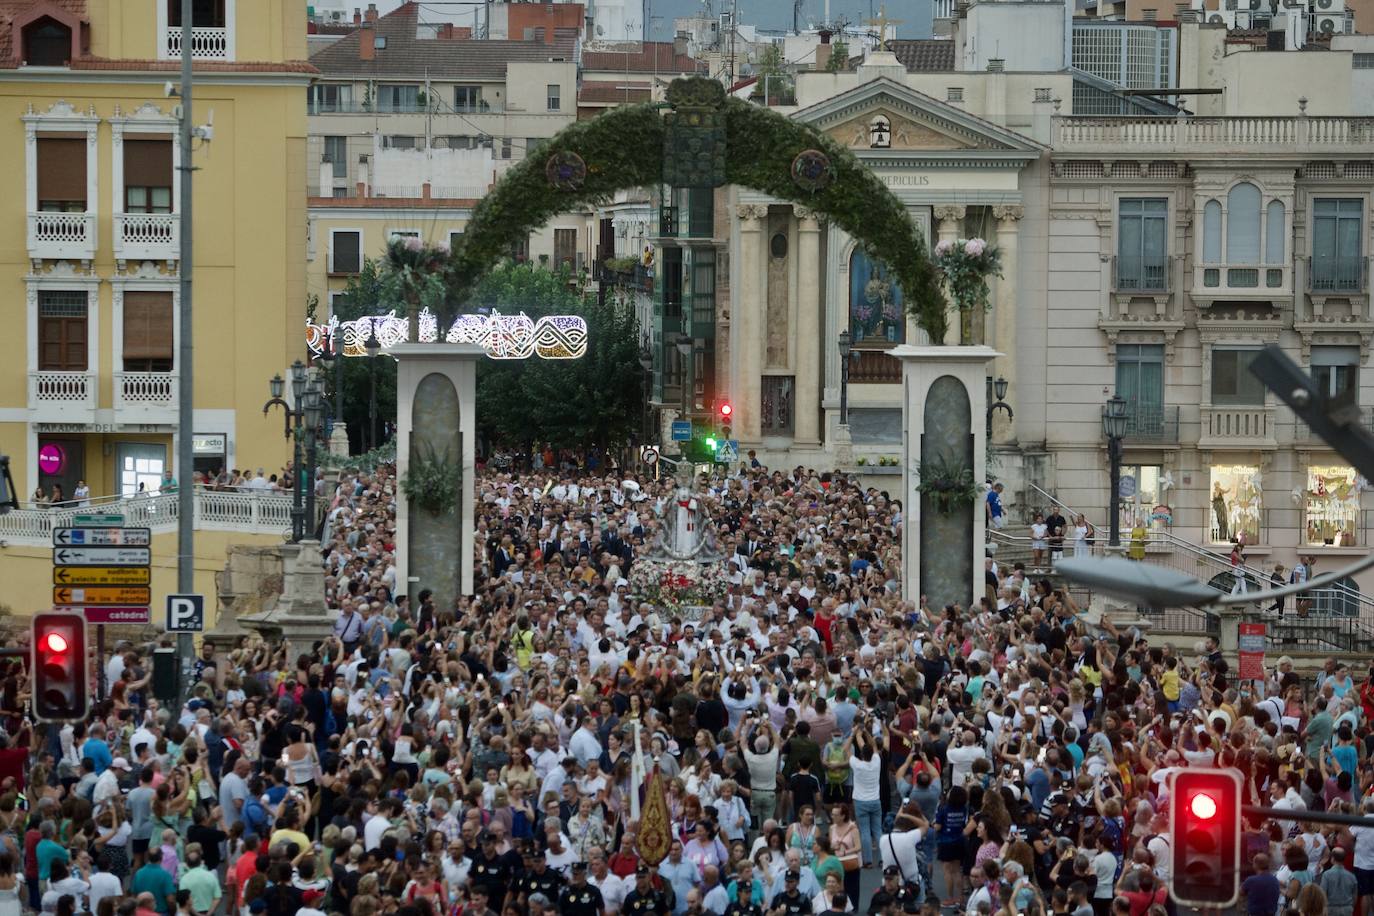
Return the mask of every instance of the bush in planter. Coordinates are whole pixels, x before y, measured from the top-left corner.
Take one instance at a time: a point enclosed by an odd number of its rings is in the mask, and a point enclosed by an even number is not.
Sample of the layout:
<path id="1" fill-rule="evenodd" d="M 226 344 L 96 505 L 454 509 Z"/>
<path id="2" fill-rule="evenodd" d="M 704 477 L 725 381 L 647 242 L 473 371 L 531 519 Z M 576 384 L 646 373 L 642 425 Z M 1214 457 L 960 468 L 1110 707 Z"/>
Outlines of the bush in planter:
<path id="1" fill-rule="evenodd" d="M 412 504 L 434 515 L 441 515 L 454 509 L 458 503 L 459 469 L 451 460 L 447 449 L 441 456 L 431 447 L 421 447 L 400 482 L 403 493 Z"/>
<path id="2" fill-rule="evenodd" d="M 920 480 L 917 489 L 929 498 L 936 511 L 942 514 L 950 514 L 962 504 L 972 504 L 978 497 L 981 490 L 974 478 L 972 469 L 957 463 L 945 456 L 930 461 L 918 463 L 917 469 Z"/>

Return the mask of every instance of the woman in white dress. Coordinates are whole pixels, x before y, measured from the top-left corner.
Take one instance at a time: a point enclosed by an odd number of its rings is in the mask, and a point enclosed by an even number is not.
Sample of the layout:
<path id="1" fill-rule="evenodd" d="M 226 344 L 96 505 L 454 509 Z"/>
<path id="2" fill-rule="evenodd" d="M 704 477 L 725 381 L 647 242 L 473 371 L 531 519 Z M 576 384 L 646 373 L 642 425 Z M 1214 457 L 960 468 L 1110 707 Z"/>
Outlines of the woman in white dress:
<path id="1" fill-rule="evenodd" d="M 1073 532 L 1074 540 L 1074 556 L 1089 556 L 1091 548 L 1088 539 L 1091 528 L 1083 514 L 1078 514 Z"/>

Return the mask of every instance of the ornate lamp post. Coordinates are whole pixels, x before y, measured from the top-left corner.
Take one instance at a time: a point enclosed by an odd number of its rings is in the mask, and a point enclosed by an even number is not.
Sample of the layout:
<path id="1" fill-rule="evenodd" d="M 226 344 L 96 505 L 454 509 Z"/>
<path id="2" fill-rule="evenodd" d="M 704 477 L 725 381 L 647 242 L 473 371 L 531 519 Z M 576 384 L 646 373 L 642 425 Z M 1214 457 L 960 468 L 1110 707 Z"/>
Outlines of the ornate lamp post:
<path id="1" fill-rule="evenodd" d="M 324 386 L 322 380 L 317 377 L 310 379 L 306 387 L 301 410 L 304 416 L 306 443 L 306 461 L 299 488 L 303 491 L 304 507 L 304 522 L 302 526 L 302 535 L 313 535 L 316 519 L 316 504 L 315 481 L 318 463 L 318 442 L 323 436 L 325 409 Z"/>
<path id="2" fill-rule="evenodd" d="M 370 385 L 369 404 L 369 431 L 368 440 L 365 444 L 364 451 L 370 451 L 377 446 L 376 416 L 377 412 L 376 395 L 376 360 L 381 348 L 380 342 L 377 337 L 375 319 L 370 324 L 370 334 L 364 346 L 369 362 Z"/>
<path id="3" fill-rule="evenodd" d="M 840 404 L 839 425 L 848 427 L 848 411 L 847 392 L 849 376 L 849 361 L 852 353 L 851 336 L 847 329 L 840 332 L 838 340 L 838 346 L 840 357 L 841 384 L 840 389 Z"/>
<path id="4" fill-rule="evenodd" d="M 1005 410 L 1010 422 L 1014 417 L 1014 413 L 1010 405 L 1006 403 L 1004 399 L 1009 387 L 1008 381 L 1003 377 L 999 376 L 996 380 L 991 383 L 995 400 L 987 409 L 986 422 L 986 429 L 987 437 L 991 439 L 993 427 L 993 416 L 999 410 Z"/>
<path id="5" fill-rule="evenodd" d="M 298 479 L 302 463 L 301 434 L 302 425 L 306 418 L 304 404 L 307 386 L 307 367 L 299 359 L 290 366 L 289 374 L 293 401 L 298 406 L 294 408 L 282 397 L 286 383 L 279 374 L 269 381 L 270 400 L 263 407 L 265 417 L 273 406 L 280 406 L 284 413 L 284 436 L 291 439 L 294 432 L 293 457 L 293 474 L 298 480 L 293 481 L 292 504 L 292 543 L 298 542 L 303 536 L 305 509 Z"/>
<path id="6" fill-rule="evenodd" d="M 1114 394 L 1102 408 L 1102 425 L 1104 434 L 1108 442 L 1110 469 L 1109 517 L 1110 523 L 1109 548 L 1115 549 L 1120 547 L 1120 471 L 1122 459 L 1122 441 L 1127 431 L 1127 401 L 1118 394 Z"/>

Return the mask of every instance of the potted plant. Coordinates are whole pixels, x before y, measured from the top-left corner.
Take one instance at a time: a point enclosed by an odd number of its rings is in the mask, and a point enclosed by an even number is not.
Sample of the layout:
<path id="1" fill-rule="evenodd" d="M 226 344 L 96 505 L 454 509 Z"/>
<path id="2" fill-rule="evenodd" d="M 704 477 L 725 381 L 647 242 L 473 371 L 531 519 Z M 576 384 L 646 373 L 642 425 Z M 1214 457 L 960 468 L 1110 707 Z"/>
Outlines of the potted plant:
<path id="1" fill-rule="evenodd" d="M 437 516 L 453 510 L 457 506 L 460 475 L 458 467 L 451 461 L 447 449 L 440 455 L 431 447 L 422 446 L 400 482 L 404 495 L 415 506 Z"/>
<path id="2" fill-rule="evenodd" d="M 978 498 L 980 489 L 975 480 L 972 468 L 944 456 L 929 461 L 919 462 L 917 468 L 919 479 L 917 490 L 930 499 L 936 511 L 942 514 L 950 514 L 962 504 L 972 503 Z"/>
<path id="3" fill-rule="evenodd" d="M 961 344 L 981 344 L 983 340 L 983 324 L 981 314 L 990 308 L 988 277 L 1000 275 L 1000 250 L 980 238 L 943 240 L 935 246 L 935 264 L 942 277 L 943 283 L 960 316 Z M 973 317 L 979 313 L 978 321 Z"/>

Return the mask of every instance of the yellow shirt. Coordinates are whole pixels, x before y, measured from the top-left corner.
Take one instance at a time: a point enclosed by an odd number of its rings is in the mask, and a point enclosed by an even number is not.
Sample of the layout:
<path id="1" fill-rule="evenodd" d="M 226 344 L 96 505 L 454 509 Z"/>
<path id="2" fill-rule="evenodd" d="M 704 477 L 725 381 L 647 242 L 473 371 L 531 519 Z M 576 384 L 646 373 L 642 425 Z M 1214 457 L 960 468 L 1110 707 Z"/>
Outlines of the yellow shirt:
<path id="1" fill-rule="evenodd" d="M 1162 676 L 1161 681 L 1161 689 L 1166 700 L 1173 701 L 1177 701 L 1180 696 L 1180 678 L 1177 670 L 1166 670 Z"/>
<path id="2" fill-rule="evenodd" d="M 271 834 L 269 847 L 274 847 L 282 843 L 294 843 L 301 852 L 311 847 L 311 841 L 303 832 L 287 829 L 278 829 Z"/>

